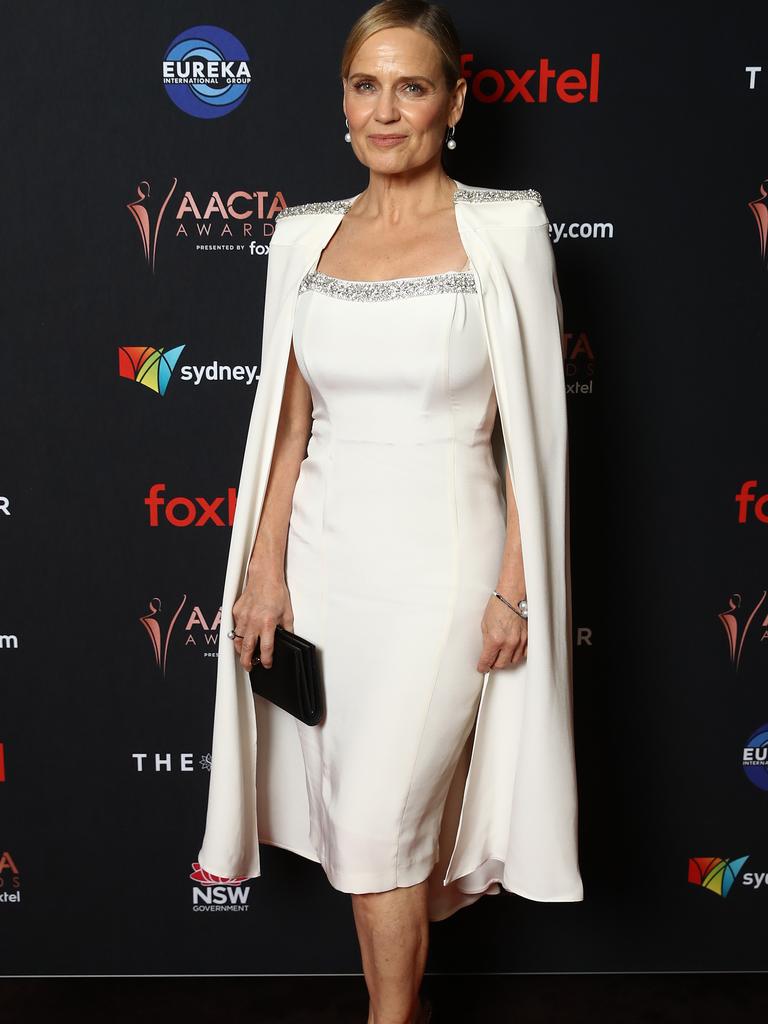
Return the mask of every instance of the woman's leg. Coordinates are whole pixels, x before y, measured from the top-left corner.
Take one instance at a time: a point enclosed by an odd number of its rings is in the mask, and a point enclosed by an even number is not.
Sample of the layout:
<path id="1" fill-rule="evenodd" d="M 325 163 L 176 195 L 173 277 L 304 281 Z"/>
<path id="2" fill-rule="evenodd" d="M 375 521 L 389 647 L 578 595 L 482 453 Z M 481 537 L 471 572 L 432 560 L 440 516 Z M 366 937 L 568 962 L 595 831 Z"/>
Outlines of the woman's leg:
<path id="1" fill-rule="evenodd" d="M 426 962 L 429 938 L 427 899 L 427 880 L 415 885 L 376 893 L 352 894 L 353 911 L 360 947 L 365 978 L 370 998 L 368 1024 L 410 1024 L 418 1019 L 419 993 Z"/>

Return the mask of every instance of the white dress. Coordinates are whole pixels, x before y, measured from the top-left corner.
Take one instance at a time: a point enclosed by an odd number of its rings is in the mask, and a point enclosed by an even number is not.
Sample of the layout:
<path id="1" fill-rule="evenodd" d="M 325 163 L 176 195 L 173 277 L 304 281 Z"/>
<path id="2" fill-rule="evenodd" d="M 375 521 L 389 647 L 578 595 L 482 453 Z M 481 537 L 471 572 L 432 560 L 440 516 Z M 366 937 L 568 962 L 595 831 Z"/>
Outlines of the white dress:
<path id="1" fill-rule="evenodd" d="M 332 886 L 344 892 L 372 892 L 412 885 L 427 878 L 438 858 L 438 839 L 448 787 L 478 710 L 484 675 L 476 669 L 482 648 L 481 618 L 497 581 L 506 537 L 504 486 L 492 457 L 491 435 L 498 407 L 482 327 L 482 311 L 472 269 L 385 281 L 348 282 L 311 269 L 300 284 L 295 313 L 293 343 L 298 366 L 312 393 L 312 432 L 294 492 L 286 552 L 286 578 L 294 614 L 294 630 L 317 644 L 326 697 L 327 716 L 317 727 L 296 722 L 305 765 L 311 827 L 309 839 Z"/>

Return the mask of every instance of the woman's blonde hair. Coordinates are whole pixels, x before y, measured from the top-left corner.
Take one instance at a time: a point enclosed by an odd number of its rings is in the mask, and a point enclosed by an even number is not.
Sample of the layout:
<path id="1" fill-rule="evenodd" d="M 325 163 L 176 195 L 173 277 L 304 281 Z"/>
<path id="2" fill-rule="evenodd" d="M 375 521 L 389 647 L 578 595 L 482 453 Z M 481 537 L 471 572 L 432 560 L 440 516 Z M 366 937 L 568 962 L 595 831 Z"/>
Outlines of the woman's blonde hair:
<path id="1" fill-rule="evenodd" d="M 451 17 L 440 5 L 419 0 L 381 0 L 362 14 L 353 25 L 346 40 L 341 59 L 341 78 L 347 78 L 355 54 L 366 39 L 374 33 L 383 29 L 397 27 L 409 27 L 425 33 L 433 40 L 440 53 L 443 73 L 448 91 L 452 91 L 461 75 L 461 53 L 459 37 Z"/>

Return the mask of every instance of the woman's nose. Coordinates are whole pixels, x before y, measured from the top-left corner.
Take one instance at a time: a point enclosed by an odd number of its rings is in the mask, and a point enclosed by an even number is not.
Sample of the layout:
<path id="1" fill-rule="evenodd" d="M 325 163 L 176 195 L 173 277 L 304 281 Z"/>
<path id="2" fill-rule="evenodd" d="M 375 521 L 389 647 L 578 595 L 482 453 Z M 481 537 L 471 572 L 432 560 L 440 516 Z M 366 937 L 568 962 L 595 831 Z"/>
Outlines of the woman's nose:
<path id="1" fill-rule="evenodd" d="M 390 120 L 396 118 L 397 114 L 397 102 L 393 92 L 383 88 L 376 104 L 375 111 L 376 115 L 383 119 Z"/>

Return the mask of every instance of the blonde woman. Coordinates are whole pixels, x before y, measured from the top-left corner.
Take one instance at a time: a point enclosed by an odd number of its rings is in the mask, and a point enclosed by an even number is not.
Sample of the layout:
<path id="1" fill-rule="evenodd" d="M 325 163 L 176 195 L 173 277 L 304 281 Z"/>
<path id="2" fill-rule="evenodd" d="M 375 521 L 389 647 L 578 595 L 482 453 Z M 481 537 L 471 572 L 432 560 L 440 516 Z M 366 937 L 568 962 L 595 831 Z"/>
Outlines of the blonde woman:
<path id="1" fill-rule="evenodd" d="M 538 191 L 467 186 L 445 171 L 442 154 L 453 148 L 467 93 L 455 28 L 443 8 L 416 0 L 384 0 L 362 15 L 350 31 L 342 57 L 344 125 L 339 136 L 368 172 L 368 187 L 353 197 L 288 206 L 278 217 L 269 255 L 260 381 L 248 433 L 224 591 L 207 826 L 199 862 L 218 876 L 260 876 L 259 842 L 281 846 L 320 864 L 332 887 L 350 894 L 369 998 L 369 1024 L 399 1024 L 429 1018 L 419 995 L 428 949 L 429 925 L 502 888 L 537 901 L 582 900 L 576 841 L 576 787 L 571 710 L 570 617 L 566 408 L 561 349 L 562 313 L 546 214 Z M 263 666 L 271 668 L 276 624 L 315 642 L 321 661 L 327 711 L 321 724 L 309 727 L 252 693 L 248 679 L 257 640 Z"/>

